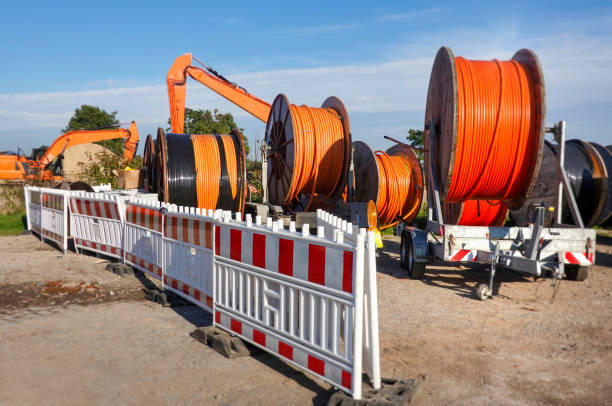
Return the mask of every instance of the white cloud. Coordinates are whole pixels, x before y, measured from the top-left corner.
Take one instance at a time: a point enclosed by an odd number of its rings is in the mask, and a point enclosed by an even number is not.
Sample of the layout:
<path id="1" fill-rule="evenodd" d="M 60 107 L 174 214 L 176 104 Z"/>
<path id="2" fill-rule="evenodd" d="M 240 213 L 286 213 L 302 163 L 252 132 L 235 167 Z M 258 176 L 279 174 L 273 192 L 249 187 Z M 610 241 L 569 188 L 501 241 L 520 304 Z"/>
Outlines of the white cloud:
<path id="1" fill-rule="evenodd" d="M 385 14 L 381 16 L 376 18 L 377 21 L 386 22 L 398 21 L 412 19 L 425 15 L 429 15 L 442 13 L 449 12 L 450 9 L 443 7 L 437 7 L 435 8 L 416 10 L 400 13 L 395 13 Z"/>

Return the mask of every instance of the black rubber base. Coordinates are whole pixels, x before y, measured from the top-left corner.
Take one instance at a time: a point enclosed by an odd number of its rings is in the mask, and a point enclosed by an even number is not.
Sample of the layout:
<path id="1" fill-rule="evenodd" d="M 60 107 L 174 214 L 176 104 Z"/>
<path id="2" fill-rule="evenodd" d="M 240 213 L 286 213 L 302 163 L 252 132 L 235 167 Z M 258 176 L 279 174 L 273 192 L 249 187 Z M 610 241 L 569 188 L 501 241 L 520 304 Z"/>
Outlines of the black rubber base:
<path id="1" fill-rule="evenodd" d="M 232 336 L 225 331 L 213 326 L 208 326 L 206 327 L 201 327 L 193 331 L 190 335 L 192 337 L 198 341 L 210 347 L 225 357 L 230 359 L 245 356 L 254 355 L 262 351 L 258 348 L 246 343 L 236 336 Z"/>
<path id="2" fill-rule="evenodd" d="M 367 405 L 378 406 L 403 406 L 411 404 L 421 389 L 421 382 L 415 379 L 401 380 L 390 378 L 382 378 L 382 382 L 381 389 L 377 390 L 365 385 L 362 391 L 362 398 L 358 400 L 354 399 L 349 395 L 340 391 L 336 392 L 329 400 L 327 406 L 363 406 Z"/>

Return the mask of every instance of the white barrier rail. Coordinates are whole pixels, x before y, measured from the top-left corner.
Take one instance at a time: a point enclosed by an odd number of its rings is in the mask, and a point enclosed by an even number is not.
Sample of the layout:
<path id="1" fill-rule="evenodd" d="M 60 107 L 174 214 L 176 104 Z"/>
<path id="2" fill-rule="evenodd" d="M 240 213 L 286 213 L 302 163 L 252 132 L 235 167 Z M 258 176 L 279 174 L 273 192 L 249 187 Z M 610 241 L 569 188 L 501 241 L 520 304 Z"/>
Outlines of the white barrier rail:
<path id="1" fill-rule="evenodd" d="M 123 259 L 123 233 L 125 214 L 124 196 L 110 195 L 102 193 L 72 192 L 70 198 L 71 220 L 71 234 L 74 238 L 75 247 L 99 253 L 116 258 Z"/>
<path id="2" fill-rule="evenodd" d="M 68 232 L 68 196 L 70 192 L 65 190 L 33 187 L 26 185 L 24 188 L 25 200 L 27 211 L 27 217 L 28 229 L 35 231 L 40 235 L 42 241 L 47 240 L 51 240 L 60 246 L 65 253 L 67 248 Z"/>
<path id="3" fill-rule="evenodd" d="M 213 313 L 213 263 L 214 259 L 213 248 L 215 241 L 215 237 L 213 233 L 213 213 L 211 209 L 206 216 L 205 210 L 173 206 L 169 206 L 164 213 L 163 242 L 164 247 L 163 284 L 164 288 Z"/>
<path id="4" fill-rule="evenodd" d="M 281 221 L 261 225 L 258 217 L 254 225 L 248 215 L 246 222 L 232 221 L 225 212 L 222 222 L 215 222 L 215 324 L 340 388 L 357 398 L 361 397 L 361 373 L 363 366 L 363 341 L 365 336 L 371 343 L 379 337 L 372 331 L 365 333 L 364 294 L 365 244 L 363 233 L 357 235 L 354 243 L 345 243 L 342 232 L 333 233 L 333 239 L 325 238 L 323 227 L 317 228 L 317 236 L 310 236 L 306 227 L 298 234 L 293 223 L 284 231 Z M 376 387 L 380 387 L 378 352 L 366 351 L 366 370 Z M 378 324 L 370 322 L 368 329 Z"/>
<path id="5" fill-rule="evenodd" d="M 355 241 L 357 235 L 363 236 L 365 240 L 365 269 L 364 292 L 365 311 L 364 312 L 364 337 L 363 341 L 364 355 L 364 369 L 371 378 L 374 387 L 379 389 L 381 382 L 379 353 L 379 325 L 377 305 L 376 272 L 376 245 L 374 232 L 359 228 L 355 225 L 343 219 L 328 212 L 319 209 L 317 212 L 317 227 L 323 227 L 324 231 L 326 235 L 335 235 L 343 232 L 345 241 Z"/>
<path id="6" fill-rule="evenodd" d="M 42 239 L 41 232 L 41 210 L 42 212 L 41 202 L 42 198 L 41 197 L 42 193 L 39 187 L 25 186 L 24 188 L 25 202 L 27 222 L 27 229 L 36 232 Z"/>
<path id="7" fill-rule="evenodd" d="M 124 261 L 138 269 L 158 279 L 162 280 L 163 258 L 164 250 L 163 235 L 164 217 L 161 212 L 162 207 L 161 203 L 153 204 L 149 201 L 141 199 L 135 199 L 125 203 L 126 210 L 125 223 L 123 231 L 123 242 Z"/>

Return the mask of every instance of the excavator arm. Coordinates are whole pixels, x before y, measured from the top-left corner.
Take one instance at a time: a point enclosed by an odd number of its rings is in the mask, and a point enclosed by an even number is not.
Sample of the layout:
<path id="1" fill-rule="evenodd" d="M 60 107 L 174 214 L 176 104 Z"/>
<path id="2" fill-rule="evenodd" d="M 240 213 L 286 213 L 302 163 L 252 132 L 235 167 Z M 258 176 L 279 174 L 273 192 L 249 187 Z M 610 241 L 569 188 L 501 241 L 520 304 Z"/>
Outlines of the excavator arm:
<path id="1" fill-rule="evenodd" d="M 178 57 L 174 62 L 167 75 L 167 83 L 168 89 L 172 132 L 181 134 L 184 133 L 186 82 L 187 76 L 191 77 L 209 88 L 254 116 L 264 122 L 267 122 L 268 116 L 271 108 L 270 104 L 256 97 L 249 94 L 246 90 L 227 80 L 210 68 L 206 70 L 191 65 L 192 61 L 192 53 L 187 53 Z"/>
<path id="2" fill-rule="evenodd" d="M 67 149 L 73 146 L 81 144 L 121 138 L 125 138 L 124 153 L 124 157 L 127 161 L 131 161 L 137 149 L 139 138 L 136 122 L 133 121 L 128 129 L 98 130 L 73 130 L 66 133 L 57 138 L 45 152 L 39 162 L 40 166 L 44 168 L 52 162 L 56 158 Z"/>

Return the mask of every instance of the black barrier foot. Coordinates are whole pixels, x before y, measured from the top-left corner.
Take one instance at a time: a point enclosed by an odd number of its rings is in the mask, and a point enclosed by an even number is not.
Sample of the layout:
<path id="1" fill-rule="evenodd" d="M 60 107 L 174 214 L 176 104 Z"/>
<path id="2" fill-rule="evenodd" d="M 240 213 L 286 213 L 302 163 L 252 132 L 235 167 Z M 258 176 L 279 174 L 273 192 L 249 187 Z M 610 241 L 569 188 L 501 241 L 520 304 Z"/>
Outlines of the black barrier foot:
<path id="1" fill-rule="evenodd" d="M 134 271 L 132 267 L 128 265 L 120 263 L 110 263 L 106 265 L 105 269 L 116 274 L 121 276 L 126 275 L 134 275 Z"/>
<path id="2" fill-rule="evenodd" d="M 327 406 L 363 406 L 367 405 L 378 406 L 403 406 L 411 404 L 421 388 L 421 382 L 415 379 L 403 380 L 388 378 L 382 378 L 382 384 L 380 389 L 376 390 L 364 384 L 362 391 L 362 398 L 358 400 L 353 399 L 350 395 L 340 391 L 336 392 L 328 401 Z"/>
<path id="3" fill-rule="evenodd" d="M 146 298 L 151 301 L 157 303 L 159 303 L 159 297 L 160 293 L 159 291 L 154 289 L 149 289 L 151 290 L 146 290 Z"/>
<path id="4" fill-rule="evenodd" d="M 230 359 L 243 356 L 255 355 L 262 351 L 257 348 L 246 343 L 236 336 L 232 336 L 223 330 L 220 329 L 213 326 L 208 326 L 206 327 L 201 327 L 190 333 L 191 337 L 202 343 L 207 345 L 222 355 Z"/>

